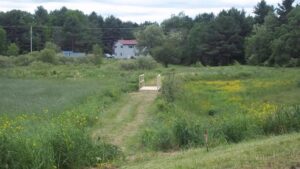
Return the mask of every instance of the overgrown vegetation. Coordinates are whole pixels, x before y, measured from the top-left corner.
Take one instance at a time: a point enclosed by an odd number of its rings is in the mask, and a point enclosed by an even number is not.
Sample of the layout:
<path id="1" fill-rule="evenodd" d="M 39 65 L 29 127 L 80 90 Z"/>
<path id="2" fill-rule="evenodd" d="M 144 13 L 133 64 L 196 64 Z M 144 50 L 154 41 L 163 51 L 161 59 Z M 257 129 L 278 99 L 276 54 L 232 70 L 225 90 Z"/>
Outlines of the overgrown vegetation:
<path id="1" fill-rule="evenodd" d="M 120 68 L 124 70 L 150 70 L 155 68 L 159 65 L 158 64 L 152 57 L 148 56 L 139 56 L 138 58 L 130 60 L 123 60 L 120 64 Z"/>
<path id="2" fill-rule="evenodd" d="M 179 75 L 165 76 L 163 84 L 161 97 L 156 102 L 155 115 L 141 135 L 140 140 L 141 146 L 149 149 L 166 151 L 181 148 L 205 146 L 204 132 L 208 130 L 209 140 L 209 147 L 213 147 L 227 143 L 237 143 L 244 140 L 256 138 L 266 135 L 283 134 L 292 132 L 296 132 L 300 130 L 300 120 L 299 101 L 299 95 L 293 95 L 289 92 L 300 92 L 297 86 L 297 81 L 299 77 L 296 70 L 288 70 L 281 72 L 275 69 L 264 69 L 260 68 L 260 75 L 255 74 L 255 68 L 247 67 L 235 66 L 231 68 L 201 68 L 201 71 L 196 72 L 192 75 Z"/>
<path id="3" fill-rule="evenodd" d="M 35 64 L 25 67 L 17 67 L 0 69 L 1 82 L 0 93 L 7 97 L 1 97 L 0 102 L 0 168 L 82 168 L 88 166 L 93 166 L 99 163 L 109 162 L 123 158 L 123 154 L 118 147 L 105 142 L 100 137 L 96 140 L 92 140 L 88 129 L 95 124 L 109 105 L 118 100 L 123 92 L 134 90 L 136 87 L 136 73 L 127 74 L 123 72 L 121 76 L 117 65 L 112 62 L 100 68 L 92 65 L 80 66 L 72 65 L 56 66 L 49 64 Z M 114 78 L 106 78 L 107 71 Z"/>

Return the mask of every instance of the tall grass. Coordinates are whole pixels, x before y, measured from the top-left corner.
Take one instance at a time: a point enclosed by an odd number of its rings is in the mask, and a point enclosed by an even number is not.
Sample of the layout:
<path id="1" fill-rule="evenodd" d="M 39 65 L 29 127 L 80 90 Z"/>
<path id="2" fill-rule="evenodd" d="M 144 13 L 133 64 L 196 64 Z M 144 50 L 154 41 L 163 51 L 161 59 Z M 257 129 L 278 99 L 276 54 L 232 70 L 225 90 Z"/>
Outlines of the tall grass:
<path id="1" fill-rule="evenodd" d="M 300 131 L 299 104 L 300 95 L 295 95 L 289 91 L 298 92 L 297 81 L 299 78 L 299 70 L 295 69 L 286 69 L 260 68 L 260 74 L 256 76 L 254 68 L 239 66 L 232 66 L 234 67 L 208 68 L 200 68 L 198 72 L 174 75 L 173 78 L 166 77 L 163 84 L 161 96 L 157 99 L 153 117 L 144 131 L 141 135 L 141 145 L 149 149 L 166 151 L 174 149 L 192 147 L 205 146 L 204 132 L 208 131 L 208 146 L 213 147 L 221 144 L 236 143 L 246 140 L 264 136 L 265 135 L 282 134 Z M 177 83 L 174 79 L 182 79 L 181 83 Z M 237 67 L 242 70 L 236 70 Z"/>
<path id="2" fill-rule="evenodd" d="M 0 98 L 0 168 L 39 168 L 43 169 L 64 168 L 82 168 L 119 159 L 123 157 L 121 150 L 115 146 L 104 142 L 100 138 L 96 141 L 91 139 L 88 129 L 100 119 L 102 112 L 119 99 L 123 93 L 136 89 L 136 74 L 122 73 L 113 63 L 104 65 L 100 68 L 95 66 L 87 65 L 83 65 L 55 66 L 43 63 L 40 63 L 26 67 L 15 67 L 0 69 L 0 89 L 1 96 L 6 96 Z"/>

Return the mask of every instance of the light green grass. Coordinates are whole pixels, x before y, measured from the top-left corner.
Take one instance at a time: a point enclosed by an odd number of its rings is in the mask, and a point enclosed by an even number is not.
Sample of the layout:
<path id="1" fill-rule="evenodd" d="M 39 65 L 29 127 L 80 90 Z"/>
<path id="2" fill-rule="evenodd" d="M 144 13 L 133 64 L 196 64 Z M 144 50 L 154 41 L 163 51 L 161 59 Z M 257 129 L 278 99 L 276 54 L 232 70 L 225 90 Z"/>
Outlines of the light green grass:
<path id="1" fill-rule="evenodd" d="M 240 143 L 217 147 L 212 149 L 208 152 L 203 148 L 194 149 L 172 153 L 152 154 L 152 157 L 145 155 L 144 159 L 140 158 L 120 168 L 129 169 L 201 169 L 225 169 L 223 168 L 237 169 L 244 168 L 242 169 L 263 168 L 282 169 L 300 165 L 300 134 L 289 134 L 289 135 L 271 137 L 269 138 Z"/>
<path id="2" fill-rule="evenodd" d="M 83 103 L 88 96 L 103 91 L 108 84 L 105 83 L 98 80 L 62 80 L 32 79 L 14 79 L 0 78 L 0 95 L 4 97 L 0 97 L 0 113 L 12 114 L 21 113 L 43 113 L 47 112 L 52 113 L 58 113 L 62 112 L 67 109 L 70 109 L 74 106 Z"/>
<path id="3" fill-rule="evenodd" d="M 0 132 L 5 131 L 21 139 L 27 139 L 25 146 L 30 145 L 41 140 L 47 142 L 45 135 L 54 133 L 59 127 L 66 131 L 66 139 L 74 127 L 92 135 L 93 141 L 104 140 L 108 143 L 113 143 L 123 148 L 127 161 L 117 161 L 116 163 L 125 168 L 200 168 L 241 168 L 257 168 L 261 167 L 280 168 L 289 167 L 295 163 L 294 156 L 299 160 L 299 152 L 293 150 L 293 146 L 299 149 L 299 134 L 292 134 L 284 136 L 275 137 L 259 140 L 265 137 L 260 130 L 255 136 L 243 138 L 243 143 L 227 145 L 227 140 L 212 140 L 211 150 L 208 154 L 204 149 L 194 149 L 183 151 L 183 149 L 203 146 L 203 144 L 192 144 L 185 147 L 178 147 L 176 140 L 172 143 L 171 153 L 163 153 L 148 149 L 140 143 L 144 130 L 157 131 L 163 130 L 159 134 L 173 132 L 174 122 L 184 119 L 188 121 L 188 128 L 197 127 L 197 123 L 202 124 L 206 121 L 216 124 L 233 118 L 238 120 L 240 115 L 249 114 L 248 107 L 255 110 L 266 103 L 276 106 L 286 106 L 299 105 L 300 95 L 300 70 L 293 68 L 274 68 L 243 66 L 213 67 L 196 67 L 172 66 L 168 68 L 158 67 L 153 70 L 133 70 L 129 71 L 121 70 L 118 61 L 106 61 L 101 67 L 90 65 L 34 65 L 26 67 L 17 67 L 0 69 Z M 127 93 L 137 90 L 138 80 L 138 75 L 144 73 L 147 84 L 155 84 L 155 78 L 158 73 L 165 77 L 173 73 L 182 80 L 183 88 L 177 91 L 176 100 L 172 103 L 166 103 L 160 96 L 152 106 L 154 96 L 151 100 L 144 99 L 146 96 L 131 97 L 132 93 Z M 235 92 L 219 89 L 228 86 L 238 80 L 242 89 Z M 216 115 L 211 117 L 207 114 L 211 110 L 216 110 Z M 222 84 L 205 84 L 219 80 Z M 196 133 L 196 138 L 203 139 L 202 134 Z M 7 129 L 7 121 L 12 129 Z M 258 139 L 248 142 L 244 142 L 250 139 Z M 166 139 L 165 135 L 159 136 Z M 238 98 L 236 101 L 231 98 Z M 237 125 L 232 127 L 240 128 Z"/>

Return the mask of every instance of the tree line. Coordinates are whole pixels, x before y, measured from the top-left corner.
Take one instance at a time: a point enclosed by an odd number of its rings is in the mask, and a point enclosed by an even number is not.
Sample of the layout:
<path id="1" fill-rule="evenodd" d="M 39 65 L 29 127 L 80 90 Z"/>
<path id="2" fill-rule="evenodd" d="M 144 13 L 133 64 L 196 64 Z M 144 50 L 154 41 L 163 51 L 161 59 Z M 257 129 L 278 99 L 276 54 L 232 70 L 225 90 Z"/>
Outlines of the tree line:
<path id="1" fill-rule="evenodd" d="M 94 12 L 88 15 L 78 10 L 73 10 L 63 7 L 60 9 L 49 12 L 41 6 L 38 6 L 33 15 L 25 11 L 17 10 L 12 10 L 5 13 L 0 11 L 0 54 L 7 54 L 11 46 L 17 46 L 19 49 L 18 53 L 23 54 L 28 53 L 30 50 L 31 26 L 32 28 L 33 51 L 38 51 L 43 49 L 48 41 L 53 42 L 64 50 L 83 52 L 92 52 L 94 44 L 98 44 L 103 48 L 105 52 L 112 53 L 112 44 L 117 40 L 122 38 L 125 39 L 130 39 L 134 38 L 133 33 L 134 29 L 138 27 L 138 24 L 131 22 L 123 22 L 118 18 L 111 16 L 104 18 Z"/>
<path id="2" fill-rule="evenodd" d="M 205 65 L 210 65 L 214 66 L 223 65 L 228 65 L 237 62 L 245 64 L 276 66 L 300 66 L 300 4 L 293 6 L 294 0 L 284 0 L 276 7 L 267 4 L 265 0 L 261 0 L 254 8 L 254 16 L 247 16 L 245 11 L 234 8 L 222 11 L 217 15 L 210 13 L 199 14 L 193 19 L 183 13 L 181 13 L 163 21 L 161 25 L 155 24 L 148 26 L 136 33 L 140 48 L 146 49 L 155 58 L 166 66 L 169 64 L 187 64 L 187 65 L 199 63 Z"/>
<path id="3" fill-rule="evenodd" d="M 140 50 L 146 54 L 150 54 L 158 61 L 162 63 L 166 66 L 169 64 L 182 64 L 189 65 L 198 63 L 215 66 L 222 65 L 228 65 L 237 62 L 244 64 L 263 65 L 273 66 L 277 65 L 282 66 L 300 66 L 300 9 L 299 4 L 294 4 L 294 0 L 283 0 L 277 7 L 267 4 L 265 0 L 261 0 L 254 8 L 254 16 L 247 15 L 245 11 L 234 8 L 227 10 L 223 10 L 217 15 L 210 13 L 204 13 L 197 15 L 194 19 L 181 12 L 177 15 L 173 15 L 160 24 L 149 22 L 139 24 L 131 22 L 124 22 L 113 16 L 105 18 L 93 12 L 87 15 L 78 10 L 71 10 L 64 7 L 60 9 L 49 12 L 41 6 L 37 8 L 34 14 L 18 10 L 13 10 L 5 13 L 0 11 L 0 54 L 5 55 L 12 55 L 28 53 L 30 50 L 30 29 L 32 26 L 33 49 L 38 51 L 43 49 L 48 41 L 52 42 L 64 50 L 68 50 L 84 52 L 88 53 L 93 51 L 93 45 L 97 44 L 102 48 L 105 53 L 113 53 L 113 43 L 119 39 L 137 39 Z"/>

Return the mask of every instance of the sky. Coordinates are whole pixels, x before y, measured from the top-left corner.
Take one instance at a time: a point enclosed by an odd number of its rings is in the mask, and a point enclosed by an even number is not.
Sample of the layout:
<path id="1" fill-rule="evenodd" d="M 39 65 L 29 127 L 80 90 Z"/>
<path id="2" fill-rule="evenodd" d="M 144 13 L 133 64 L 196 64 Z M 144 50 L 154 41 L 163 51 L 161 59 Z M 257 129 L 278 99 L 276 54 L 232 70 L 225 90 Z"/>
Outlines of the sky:
<path id="1" fill-rule="evenodd" d="M 228 9 L 232 7 L 235 7 L 239 9 L 244 9 L 248 14 L 252 15 L 253 10 L 254 6 L 261 0 L 146 0 L 77 0 L 0 0 L 0 11 L 4 12 L 9 11 L 13 9 L 17 9 L 25 11 L 32 13 L 36 10 L 37 6 L 42 6 L 49 11 L 52 11 L 56 9 L 59 9 L 64 6 L 70 9 L 77 9 L 82 11 L 86 14 L 89 14 L 93 11 L 105 17 L 113 15 L 119 18 L 123 21 L 131 21 L 141 23 L 145 21 L 160 22 L 168 18 L 173 14 L 177 14 L 183 12 L 187 15 L 194 18 L 197 14 L 207 12 L 212 12 L 216 14 L 223 9 Z M 277 4 L 282 2 L 282 0 L 266 0 L 267 3 L 276 6 Z M 300 0 L 295 0 L 295 3 L 299 3 Z"/>

